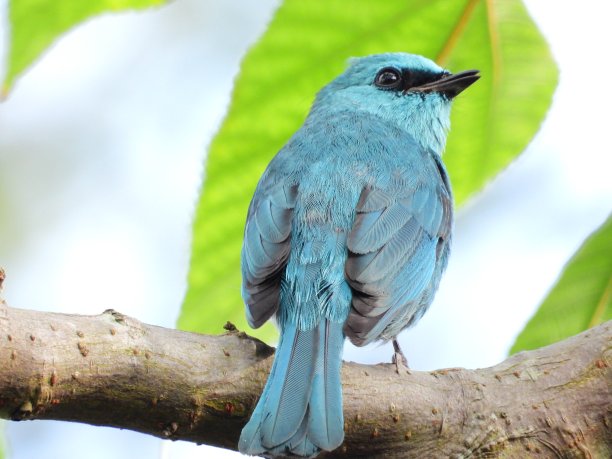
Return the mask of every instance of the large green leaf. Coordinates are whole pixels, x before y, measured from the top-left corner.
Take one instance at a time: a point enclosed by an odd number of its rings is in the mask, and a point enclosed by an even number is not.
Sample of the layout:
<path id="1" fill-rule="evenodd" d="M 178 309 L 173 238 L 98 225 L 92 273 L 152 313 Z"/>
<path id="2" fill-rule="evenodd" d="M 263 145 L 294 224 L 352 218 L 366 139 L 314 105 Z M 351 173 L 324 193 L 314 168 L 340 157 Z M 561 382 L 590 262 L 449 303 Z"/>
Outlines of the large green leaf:
<path id="1" fill-rule="evenodd" d="M 565 267 L 559 279 L 545 300 L 520 334 L 510 352 L 514 353 L 524 350 L 536 349 L 553 343 L 574 335 L 612 318 L 612 216 L 583 243 L 581 247 Z"/>
<path id="2" fill-rule="evenodd" d="M 4 459 L 5 457 L 5 451 L 4 432 L 4 422 L 0 420 L 0 459 Z"/>
<path id="3" fill-rule="evenodd" d="M 80 22 L 94 15 L 104 12 L 114 12 L 127 9 L 138 9 L 161 4 L 165 0 L 9 0 L 9 15 L 10 29 L 8 67 L 3 86 L 3 94 L 8 93 L 16 77 L 20 74 L 40 56 L 43 51 L 47 48 L 63 33 Z"/>
<path id="4" fill-rule="evenodd" d="M 454 71 L 476 68 L 482 71 L 482 79 L 455 102 L 446 158 L 458 203 L 464 202 L 522 151 L 535 133 L 550 103 L 558 73 L 547 47 L 521 2 L 516 0 L 388 0 L 381 2 L 358 0 L 348 3 L 343 0 L 287 0 L 278 10 L 266 33 L 245 57 L 227 117 L 210 147 L 205 184 L 196 214 L 189 285 L 179 324 L 181 328 L 216 333 L 227 319 L 245 327 L 240 296 L 239 256 L 246 211 L 258 178 L 271 158 L 301 124 L 317 90 L 342 71 L 349 57 L 381 52 L 404 51 L 428 56 Z M 255 333 L 262 338 L 272 337 L 269 326 Z"/>

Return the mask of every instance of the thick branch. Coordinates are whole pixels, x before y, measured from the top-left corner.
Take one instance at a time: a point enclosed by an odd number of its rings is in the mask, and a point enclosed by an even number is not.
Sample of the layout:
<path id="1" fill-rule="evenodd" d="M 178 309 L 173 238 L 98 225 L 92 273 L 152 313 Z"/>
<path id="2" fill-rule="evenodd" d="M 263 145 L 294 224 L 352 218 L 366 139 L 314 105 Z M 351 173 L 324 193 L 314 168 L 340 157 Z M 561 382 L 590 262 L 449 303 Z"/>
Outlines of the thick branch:
<path id="1" fill-rule="evenodd" d="M 14 309 L 0 301 L 0 417 L 13 420 L 38 419 L 64 420 L 131 429 L 164 438 L 178 439 L 235 449 L 239 434 L 263 387 L 272 359 L 273 349 L 241 332 L 231 331 L 221 336 L 201 335 L 147 325 L 111 310 L 97 316 L 79 316 Z M 612 453 L 610 378 L 612 321 L 567 340 L 536 351 L 520 353 L 491 368 L 475 370 L 455 369 L 397 374 L 392 365 L 381 364 L 373 366 L 345 363 L 343 369 L 346 441 L 341 448 L 325 457 L 610 457 Z"/>

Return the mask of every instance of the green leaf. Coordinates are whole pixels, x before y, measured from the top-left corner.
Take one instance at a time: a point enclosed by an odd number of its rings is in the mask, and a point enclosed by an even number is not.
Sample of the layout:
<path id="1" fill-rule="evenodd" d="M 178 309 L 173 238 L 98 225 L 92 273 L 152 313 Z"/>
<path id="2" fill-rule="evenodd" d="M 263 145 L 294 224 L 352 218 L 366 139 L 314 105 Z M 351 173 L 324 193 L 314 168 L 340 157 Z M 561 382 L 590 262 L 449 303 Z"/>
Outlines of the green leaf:
<path id="1" fill-rule="evenodd" d="M 105 12 L 115 12 L 127 9 L 139 9 L 162 4 L 165 0 L 9 0 L 9 20 L 10 26 L 8 68 L 3 85 L 3 94 L 7 94 L 17 77 L 41 55 L 60 35 L 79 23 L 92 16 Z"/>
<path id="2" fill-rule="evenodd" d="M 246 327 L 240 295 L 239 257 L 246 211 L 258 179 L 272 157 L 300 126 L 318 89 L 342 72 L 349 57 L 389 51 L 404 51 L 428 56 L 454 71 L 478 68 L 482 73 L 481 80 L 458 98 L 453 111 L 452 126 L 445 161 L 448 166 L 458 204 L 464 202 L 522 151 L 535 133 L 548 108 L 557 79 L 557 71 L 545 42 L 528 16 L 522 2 L 515 0 L 387 0 L 383 2 L 354 0 L 348 8 L 345 0 L 287 0 L 278 10 L 266 33 L 245 57 L 227 117 L 210 147 L 204 189 L 197 209 L 188 289 L 178 324 L 185 329 L 217 333 L 227 319 L 240 327 Z M 254 333 L 264 339 L 274 336 L 270 326 Z"/>
<path id="3" fill-rule="evenodd" d="M 510 353 L 539 348 L 572 336 L 612 318 L 612 216 L 603 225 L 587 239 L 565 267 L 557 283 L 518 337 L 511 349 Z"/>
<path id="4" fill-rule="evenodd" d="M 4 421 L 0 420 L 0 459 L 4 459 L 6 456 L 6 451 L 4 437 Z"/>

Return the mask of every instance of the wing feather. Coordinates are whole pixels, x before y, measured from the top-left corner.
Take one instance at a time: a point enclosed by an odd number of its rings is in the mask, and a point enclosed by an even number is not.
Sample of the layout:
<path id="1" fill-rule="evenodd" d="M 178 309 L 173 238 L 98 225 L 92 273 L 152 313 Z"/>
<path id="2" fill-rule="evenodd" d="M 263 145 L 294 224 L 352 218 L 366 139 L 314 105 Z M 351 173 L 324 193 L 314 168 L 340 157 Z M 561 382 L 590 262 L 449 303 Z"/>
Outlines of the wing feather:
<path id="1" fill-rule="evenodd" d="M 246 222 L 242 254 L 242 274 L 243 279 L 242 292 L 246 307 L 246 315 L 251 327 L 258 328 L 273 315 L 279 307 L 281 283 L 282 276 L 287 263 L 290 250 L 290 238 L 294 208 L 297 196 L 297 185 L 283 182 L 269 183 L 271 174 L 263 175 L 251 204 Z"/>
<path id="2" fill-rule="evenodd" d="M 348 256 L 345 267 L 346 278 L 353 292 L 352 307 L 345 325 L 345 333 L 355 345 L 362 345 L 380 339 L 390 339 L 417 317 L 431 300 L 431 286 L 437 284 L 441 264 L 445 264 L 446 250 L 440 250 L 449 243 L 452 220 L 452 198 L 444 169 L 436 156 L 423 154 L 420 166 L 391 172 L 392 181 L 371 184 L 364 189 L 358 203 L 355 222 L 347 238 Z"/>
<path id="3" fill-rule="evenodd" d="M 355 230 L 350 233 L 347 240 L 347 246 L 353 253 L 363 254 L 379 250 L 384 246 L 411 217 L 410 213 L 407 208 L 398 202 L 393 202 L 387 207 L 379 211 L 358 213 L 354 225 Z"/>

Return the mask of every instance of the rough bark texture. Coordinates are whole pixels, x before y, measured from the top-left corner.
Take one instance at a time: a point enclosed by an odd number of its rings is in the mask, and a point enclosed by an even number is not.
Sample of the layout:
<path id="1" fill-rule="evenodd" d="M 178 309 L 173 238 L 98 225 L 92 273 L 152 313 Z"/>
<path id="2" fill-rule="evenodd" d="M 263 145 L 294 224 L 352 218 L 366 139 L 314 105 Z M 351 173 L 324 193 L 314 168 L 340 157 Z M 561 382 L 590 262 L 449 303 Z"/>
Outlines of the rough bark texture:
<path id="1" fill-rule="evenodd" d="M 96 317 L 37 312 L 10 308 L 0 300 L 0 417 L 16 421 L 54 419 L 131 429 L 164 438 L 178 439 L 235 449 L 239 434 L 258 398 L 271 365 L 273 349 L 258 340 L 234 330 L 220 336 L 208 336 L 151 326 L 110 310 Z M 612 321 L 562 342 L 536 351 L 520 353 L 491 368 L 471 370 L 457 368 L 426 372 L 413 371 L 397 374 L 392 364 L 370 366 L 344 363 L 343 380 L 346 440 L 342 447 L 324 457 L 406 457 L 416 458 L 439 457 L 572 457 L 605 458 L 612 457 L 611 374 Z"/>

